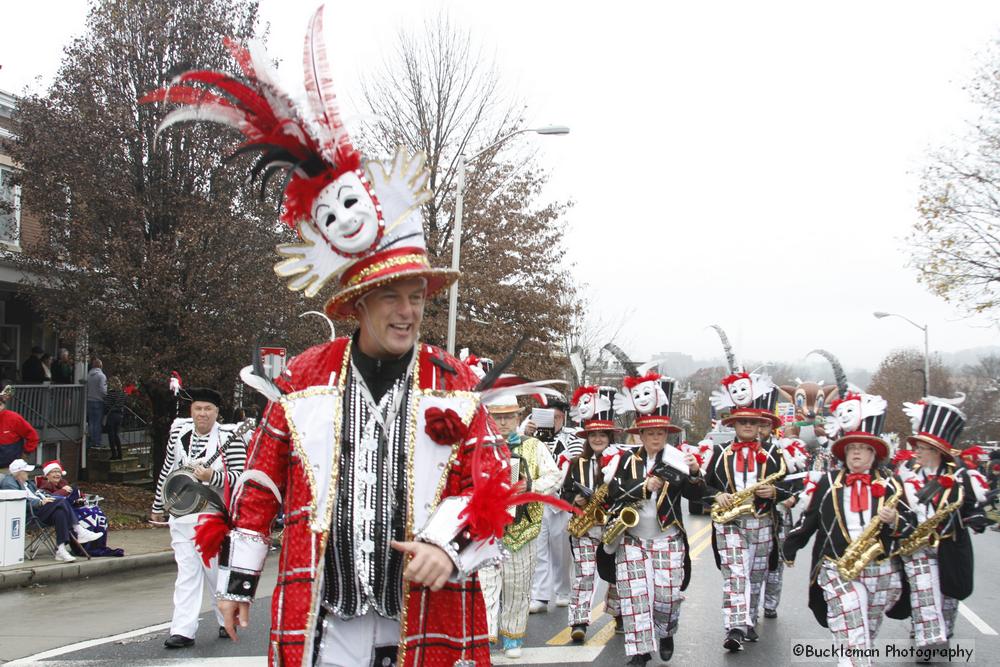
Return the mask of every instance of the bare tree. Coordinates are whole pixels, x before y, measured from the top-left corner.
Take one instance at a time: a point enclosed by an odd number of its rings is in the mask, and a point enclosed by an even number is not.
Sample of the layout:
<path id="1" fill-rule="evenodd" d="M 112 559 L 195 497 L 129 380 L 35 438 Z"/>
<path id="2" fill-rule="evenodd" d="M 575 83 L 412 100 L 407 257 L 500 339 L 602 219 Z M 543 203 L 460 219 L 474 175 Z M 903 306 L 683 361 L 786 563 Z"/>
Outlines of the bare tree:
<path id="1" fill-rule="evenodd" d="M 915 349 L 902 349 L 890 352 L 883 360 L 874 375 L 867 391 L 882 396 L 888 403 L 884 430 L 888 433 L 894 432 L 902 436 L 910 435 L 912 429 L 908 418 L 902 411 L 902 403 L 918 401 L 922 398 L 924 382 L 923 375 L 923 353 Z M 931 377 L 930 384 L 936 396 L 949 397 L 955 391 L 951 372 L 936 359 L 932 359 L 930 366 Z"/>
<path id="2" fill-rule="evenodd" d="M 523 333 L 529 333 L 530 341 L 516 366 L 524 374 L 563 376 L 567 362 L 561 346 L 570 327 L 573 310 L 572 285 L 563 263 L 563 219 L 568 203 L 539 203 L 539 196 L 547 178 L 532 156 L 514 157 L 500 144 L 469 163 L 464 201 L 458 342 L 480 356 L 502 357 Z M 442 15 L 418 32 L 400 32 L 395 55 L 365 88 L 366 103 L 377 121 L 359 136 L 369 153 L 389 153 L 399 144 L 425 152 L 434 196 L 424 207 L 428 252 L 437 266 L 450 265 L 457 171 L 460 154 L 473 155 L 522 127 L 521 105 L 502 92 L 498 70 L 473 47 L 472 37 Z M 442 344 L 445 338 L 448 299 L 442 294 L 428 305 L 424 328 L 425 339 Z"/>

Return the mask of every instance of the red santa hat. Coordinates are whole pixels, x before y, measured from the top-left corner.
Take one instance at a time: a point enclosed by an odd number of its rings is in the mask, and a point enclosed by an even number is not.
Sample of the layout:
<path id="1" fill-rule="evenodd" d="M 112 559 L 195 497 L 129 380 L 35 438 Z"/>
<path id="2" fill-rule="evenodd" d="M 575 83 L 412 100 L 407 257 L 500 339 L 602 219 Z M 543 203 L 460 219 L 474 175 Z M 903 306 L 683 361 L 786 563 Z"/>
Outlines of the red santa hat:
<path id="1" fill-rule="evenodd" d="M 61 465 L 60 460 L 52 460 L 44 463 L 42 470 L 44 475 L 47 475 L 54 470 L 58 470 L 65 474 L 67 474 L 65 470 Z"/>

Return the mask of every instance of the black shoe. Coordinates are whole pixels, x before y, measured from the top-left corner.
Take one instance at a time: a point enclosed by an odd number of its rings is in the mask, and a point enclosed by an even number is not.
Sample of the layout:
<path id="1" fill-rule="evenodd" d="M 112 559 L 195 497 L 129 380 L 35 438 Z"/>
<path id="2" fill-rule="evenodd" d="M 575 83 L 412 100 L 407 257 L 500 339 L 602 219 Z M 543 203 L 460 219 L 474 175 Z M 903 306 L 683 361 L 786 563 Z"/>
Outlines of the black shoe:
<path id="1" fill-rule="evenodd" d="M 587 624 L 576 624 L 572 626 L 571 633 L 571 638 L 574 644 L 583 644 L 586 635 Z"/>
<path id="2" fill-rule="evenodd" d="M 660 660 L 665 662 L 670 660 L 673 654 L 674 646 L 673 637 L 659 638 L 659 654 Z"/>
<path id="3" fill-rule="evenodd" d="M 769 619 L 773 619 L 777 617 L 777 613 L 776 610 L 765 609 L 764 612 L 764 617 Z"/>
<path id="4" fill-rule="evenodd" d="M 645 653 L 641 654 L 635 655 L 625 664 L 629 666 L 633 666 L 644 667 L 651 658 L 650 653 Z"/>
<path id="5" fill-rule="evenodd" d="M 625 631 L 622 617 L 620 615 L 614 617 L 615 625 L 615 634 L 624 634 Z"/>
<path id="6" fill-rule="evenodd" d="M 744 633 L 740 629 L 734 628 L 728 632 L 723 644 L 724 648 L 732 652 L 740 651 L 743 650 Z"/>
<path id="7" fill-rule="evenodd" d="M 224 626 L 220 626 L 218 630 L 218 638 L 221 639 L 228 639 L 229 635 Z"/>
<path id="8" fill-rule="evenodd" d="M 181 635 L 170 635 L 164 642 L 164 646 L 169 649 L 185 648 L 193 646 L 196 641 L 192 638 L 185 637 Z"/>
<path id="9" fill-rule="evenodd" d="M 750 627 L 746 634 L 746 639 L 747 641 L 756 643 L 759 639 L 759 636 L 754 627 Z"/>

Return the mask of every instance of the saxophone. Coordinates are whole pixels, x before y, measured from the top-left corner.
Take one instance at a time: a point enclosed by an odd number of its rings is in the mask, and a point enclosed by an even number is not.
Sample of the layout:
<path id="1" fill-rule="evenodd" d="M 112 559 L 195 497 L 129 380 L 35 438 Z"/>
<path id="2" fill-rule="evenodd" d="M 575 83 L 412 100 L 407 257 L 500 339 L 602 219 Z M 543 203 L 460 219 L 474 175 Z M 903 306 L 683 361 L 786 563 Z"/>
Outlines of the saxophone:
<path id="1" fill-rule="evenodd" d="M 568 521 L 568 531 L 573 537 L 581 538 L 592 528 L 597 525 L 603 525 L 606 521 L 606 514 L 603 507 L 608 491 L 608 484 L 602 484 L 593 492 L 579 515 L 575 515 Z"/>
<path id="2" fill-rule="evenodd" d="M 640 500 L 624 505 L 617 514 L 616 518 L 609 523 L 602 538 L 603 545 L 613 545 L 627 529 L 635 527 L 639 521 L 639 508 L 645 500 Z"/>
<path id="3" fill-rule="evenodd" d="M 711 516 L 713 523 L 726 524 L 741 516 L 754 513 L 753 497 L 756 491 L 764 486 L 777 481 L 784 477 L 786 472 L 784 460 L 782 458 L 780 470 L 753 484 L 733 494 L 733 503 L 727 508 L 721 507 L 717 502 L 712 505 Z"/>
<path id="4" fill-rule="evenodd" d="M 884 548 L 879 536 L 882 526 L 882 521 L 876 514 L 862 532 L 860 536 L 849 544 L 841 558 L 836 560 L 835 564 L 841 579 L 847 581 L 856 579 L 861 572 L 866 566 L 884 553 Z M 903 490 L 898 490 L 883 506 L 890 509 L 895 509 L 902 496 Z"/>
<path id="5" fill-rule="evenodd" d="M 929 518 L 918 526 L 912 534 L 906 538 L 900 540 L 899 547 L 894 555 L 910 556 L 924 546 L 935 547 L 938 540 L 937 529 L 951 513 L 960 508 L 964 500 L 964 489 L 960 488 L 956 501 L 945 505 L 939 509 Z"/>

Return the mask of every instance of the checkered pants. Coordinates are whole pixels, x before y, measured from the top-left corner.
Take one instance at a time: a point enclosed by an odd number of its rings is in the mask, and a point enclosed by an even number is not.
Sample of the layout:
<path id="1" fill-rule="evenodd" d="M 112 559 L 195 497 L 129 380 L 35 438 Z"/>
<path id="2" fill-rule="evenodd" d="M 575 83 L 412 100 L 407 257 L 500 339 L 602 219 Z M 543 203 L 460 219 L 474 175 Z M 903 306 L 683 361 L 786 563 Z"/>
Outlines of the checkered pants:
<path id="1" fill-rule="evenodd" d="M 684 572 L 684 539 L 678 528 L 673 525 L 655 540 L 642 540 L 626 534 L 616 553 L 616 578 L 625 633 L 625 648 L 627 656 L 656 651 L 658 638 L 673 636 L 677 628 L 681 604 L 684 599 L 681 590 Z"/>
<path id="2" fill-rule="evenodd" d="M 846 582 L 841 579 L 835 564 L 827 559 L 821 564 L 816 583 L 822 588 L 827 605 L 828 626 L 837 644 L 857 649 L 872 649 L 885 612 L 899 600 L 902 583 L 898 566 L 894 560 L 869 564 L 855 580 Z M 871 659 L 863 657 L 842 657 L 838 664 L 843 667 L 850 666 L 858 667 L 872 665 Z"/>
<path id="3" fill-rule="evenodd" d="M 596 562 L 596 551 L 602 546 L 599 538 L 585 536 L 578 538 L 570 536 L 570 541 L 575 565 L 568 611 L 568 625 L 590 624 L 591 604 L 597 579 Z M 620 608 L 616 585 L 610 584 L 606 598 L 606 612 L 613 616 L 620 614 Z"/>
<path id="4" fill-rule="evenodd" d="M 772 546 L 772 522 L 770 517 L 742 517 L 727 524 L 713 524 L 718 548 L 723 579 L 723 600 L 722 607 L 724 627 L 727 631 L 736 628 L 746 631 L 750 627 L 755 626 L 758 618 L 760 596 L 767 570 L 769 553 Z"/>
<path id="5" fill-rule="evenodd" d="M 960 601 L 951 597 L 942 595 L 942 610 L 946 628 L 946 633 L 948 640 L 953 636 L 958 609 Z"/>
<path id="6" fill-rule="evenodd" d="M 940 590 L 939 565 L 936 551 L 926 548 L 922 548 L 911 555 L 902 557 L 903 565 L 910 587 L 911 616 L 916 646 L 923 647 L 943 643 L 946 639 L 945 619 L 942 606 L 942 596 Z"/>
<path id="7" fill-rule="evenodd" d="M 764 588 L 764 609 L 772 611 L 776 610 L 780 602 L 783 582 L 784 560 L 779 558 L 778 565 L 774 571 L 767 571 Z M 785 538 L 792 528 L 792 516 L 790 510 L 784 509 L 779 506 L 776 511 L 779 519 L 776 525 L 778 533 L 778 544 L 780 554 Z"/>
<path id="8" fill-rule="evenodd" d="M 537 546 L 535 540 L 531 540 L 518 551 L 509 553 L 500 565 L 482 568 L 478 573 L 487 611 L 488 630 L 491 641 L 495 641 L 498 630 L 500 636 L 516 639 L 524 637 L 528 616 L 530 590 L 537 557 Z"/>

